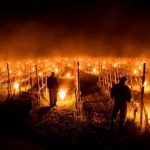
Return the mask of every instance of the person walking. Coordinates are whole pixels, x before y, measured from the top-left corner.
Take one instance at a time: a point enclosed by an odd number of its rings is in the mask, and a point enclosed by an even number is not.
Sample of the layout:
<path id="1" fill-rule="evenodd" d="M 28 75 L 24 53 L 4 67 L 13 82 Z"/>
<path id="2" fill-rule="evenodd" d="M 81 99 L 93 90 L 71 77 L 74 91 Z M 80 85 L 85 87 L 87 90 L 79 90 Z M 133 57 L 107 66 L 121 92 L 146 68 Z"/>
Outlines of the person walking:
<path id="1" fill-rule="evenodd" d="M 119 112 L 120 112 L 119 128 L 121 132 L 123 131 L 123 127 L 125 122 L 127 111 L 127 102 L 130 102 L 131 100 L 131 92 L 130 88 L 126 85 L 127 77 L 123 76 L 120 80 L 121 81 L 117 84 L 114 84 L 111 90 L 110 94 L 112 99 L 114 99 L 114 104 L 111 118 L 109 130 L 113 131 L 112 130 L 114 126 L 114 123 L 116 119 Z"/>
<path id="2" fill-rule="evenodd" d="M 53 73 L 52 71 L 51 76 L 50 75 L 47 79 L 47 86 L 49 90 L 50 104 L 51 109 L 52 107 L 57 106 L 56 103 L 57 103 L 57 99 L 58 85 L 58 79 L 56 77 L 54 71 Z"/>

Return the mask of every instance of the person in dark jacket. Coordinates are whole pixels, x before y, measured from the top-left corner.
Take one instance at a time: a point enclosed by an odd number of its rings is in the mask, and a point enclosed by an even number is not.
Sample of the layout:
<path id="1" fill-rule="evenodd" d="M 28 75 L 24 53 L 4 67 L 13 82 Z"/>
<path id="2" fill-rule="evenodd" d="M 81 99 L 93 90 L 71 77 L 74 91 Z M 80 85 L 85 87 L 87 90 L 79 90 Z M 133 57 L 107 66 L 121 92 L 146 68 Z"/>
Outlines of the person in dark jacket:
<path id="1" fill-rule="evenodd" d="M 130 88 L 126 85 L 127 78 L 124 76 L 119 80 L 121 81 L 117 84 L 114 84 L 111 90 L 111 94 L 110 92 L 111 98 L 115 100 L 114 103 L 113 111 L 112 113 L 110 125 L 109 129 L 112 130 L 119 111 L 120 111 L 119 130 L 120 129 L 122 131 L 124 123 L 126 118 L 127 110 L 127 102 L 130 102 L 131 100 L 131 92 Z"/>
<path id="2" fill-rule="evenodd" d="M 54 71 L 53 73 L 52 71 L 51 76 L 50 75 L 47 79 L 47 86 L 49 90 L 50 103 L 50 107 L 52 107 L 56 106 L 57 100 L 58 85 L 58 79 L 56 77 Z"/>

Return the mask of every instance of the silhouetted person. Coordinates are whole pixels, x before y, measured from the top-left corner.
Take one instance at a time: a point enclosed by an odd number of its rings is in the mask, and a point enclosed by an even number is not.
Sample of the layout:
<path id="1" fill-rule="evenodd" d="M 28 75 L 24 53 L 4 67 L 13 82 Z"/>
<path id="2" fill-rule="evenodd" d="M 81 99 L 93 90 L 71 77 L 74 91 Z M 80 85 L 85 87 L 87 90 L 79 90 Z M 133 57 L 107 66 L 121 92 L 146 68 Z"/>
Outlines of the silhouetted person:
<path id="1" fill-rule="evenodd" d="M 131 92 L 130 88 L 126 85 L 125 86 L 127 79 L 124 75 L 120 80 L 121 81 L 117 84 L 114 84 L 111 90 L 111 98 L 113 98 L 115 100 L 112 114 L 111 118 L 110 127 L 109 129 L 112 130 L 119 111 L 120 111 L 120 115 L 119 126 L 120 131 L 122 131 L 124 123 L 126 118 L 127 110 L 127 102 L 130 102 L 131 100 Z"/>
<path id="2" fill-rule="evenodd" d="M 52 72 L 50 77 L 47 78 L 47 86 L 49 90 L 50 103 L 50 107 L 56 106 L 57 99 L 58 85 L 58 79 L 56 77 L 54 72 Z"/>

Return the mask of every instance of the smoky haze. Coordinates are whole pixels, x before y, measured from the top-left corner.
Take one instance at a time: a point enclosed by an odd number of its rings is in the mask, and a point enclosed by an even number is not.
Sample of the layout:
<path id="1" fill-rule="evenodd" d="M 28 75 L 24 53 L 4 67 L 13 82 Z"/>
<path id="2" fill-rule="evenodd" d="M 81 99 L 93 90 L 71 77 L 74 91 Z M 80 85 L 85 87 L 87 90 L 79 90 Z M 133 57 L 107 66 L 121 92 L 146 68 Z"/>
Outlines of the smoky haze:
<path id="1" fill-rule="evenodd" d="M 73 5 L 64 3 L 59 5 L 39 2 L 36 6 L 32 5 L 29 8 L 28 4 L 21 7 L 20 5 L 14 8 L 10 7 L 4 7 L 1 11 L 0 18 L 1 16 L 0 25 L 0 56 L 3 58 L 17 58 L 36 57 L 59 56 L 99 56 L 134 57 L 144 56 L 149 57 L 150 53 L 150 17 L 149 7 L 147 1 L 141 2 L 131 2 L 127 0 L 125 1 L 108 2 L 102 1 L 98 3 L 75 4 Z"/>

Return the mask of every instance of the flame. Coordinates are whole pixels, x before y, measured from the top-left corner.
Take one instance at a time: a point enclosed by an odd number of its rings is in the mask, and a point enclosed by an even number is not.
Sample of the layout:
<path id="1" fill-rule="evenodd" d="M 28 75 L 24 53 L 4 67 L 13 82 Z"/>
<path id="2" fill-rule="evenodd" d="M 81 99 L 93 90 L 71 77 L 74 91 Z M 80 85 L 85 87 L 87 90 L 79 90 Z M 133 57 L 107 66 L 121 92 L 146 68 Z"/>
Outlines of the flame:
<path id="1" fill-rule="evenodd" d="M 148 86 L 146 85 L 148 84 L 146 80 L 144 83 L 144 86 Z"/>
<path id="2" fill-rule="evenodd" d="M 36 68 L 32 67 L 32 71 L 35 71 L 35 69 Z"/>
<path id="3" fill-rule="evenodd" d="M 61 100 L 64 100 L 66 96 L 67 91 L 66 90 L 62 90 L 62 88 L 58 93 Z"/>
<path id="4" fill-rule="evenodd" d="M 97 69 L 95 68 L 93 68 L 93 73 L 97 73 Z"/>
<path id="5" fill-rule="evenodd" d="M 58 73 L 59 71 L 59 69 L 57 68 L 55 68 L 55 72 Z"/>
<path id="6" fill-rule="evenodd" d="M 117 67 L 117 63 L 116 63 L 112 66 L 116 68 Z"/>
<path id="7" fill-rule="evenodd" d="M 140 71 L 142 68 L 142 66 L 139 66 Z"/>
<path id="8" fill-rule="evenodd" d="M 105 69 L 105 65 L 103 65 L 102 68 Z"/>
<path id="9" fill-rule="evenodd" d="M 37 75 L 42 76 L 42 72 L 38 72 L 40 73 Z"/>
<path id="10" fill-rule="evenodd" d="M 21 75 L 21 71 L 19 71 L 18 73 L 19 77 Z"/>
<path id="11" fill-rule="evenodd" d="M 133 73 L 136 74 L 137 74 L 137 70 L 134 70 Z"/>
<path id="12" fill-rule="evenodd" d="M 87 65 L 87 66 L 91 66 L 89 62 Z"/>
<path id="13" fill-rule="evenodd" d="M 4 73 L 6 70 L 4 67 L 3 69 Z"/>
<path id="14" fill-rule="evenodd" d="M 18 89 L 19 87 L 19 83 L 15 82 L 14 85 L 14 89 Z"/>
<path id="15" fill-rule="evenodd" d="M 66 77 L 70 77 L 71 75 L 72 74 L 68 73 L 67 72 Z"/>

